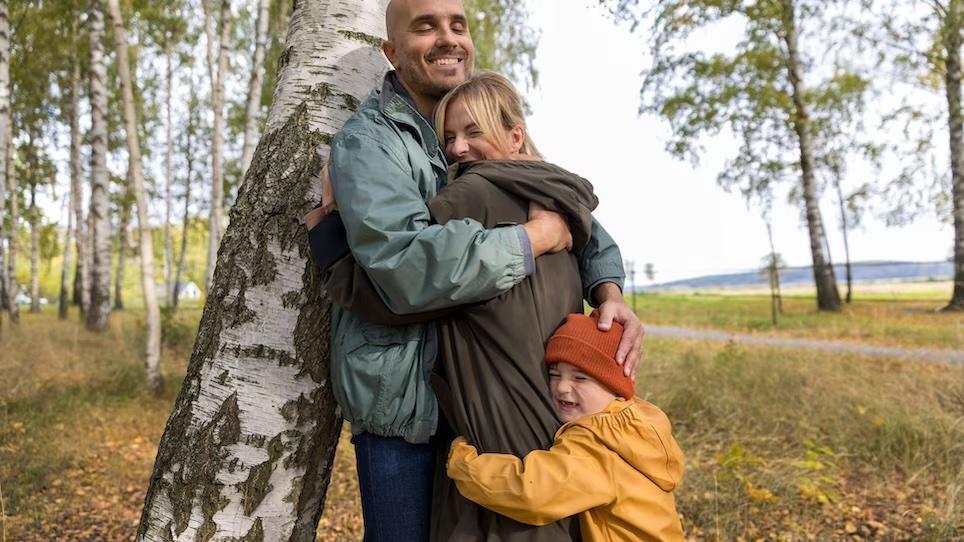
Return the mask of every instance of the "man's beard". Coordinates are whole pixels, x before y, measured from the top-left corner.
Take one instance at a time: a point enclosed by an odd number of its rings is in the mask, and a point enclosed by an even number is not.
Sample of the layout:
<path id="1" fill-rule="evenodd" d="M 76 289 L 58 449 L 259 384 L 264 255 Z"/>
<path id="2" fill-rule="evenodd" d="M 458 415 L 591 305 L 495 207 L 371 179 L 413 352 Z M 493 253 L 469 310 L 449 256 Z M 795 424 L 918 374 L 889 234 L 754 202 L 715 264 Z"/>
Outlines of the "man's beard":
<path id="1" fill-rule="evenodd" d="M 414 93 L 437 100 L 439 100 L 447 93 L 457 86 L 470 78 L 472 74 L 473 66 L 467 57 L 462 61 L 465 65 L 465 76 L 457 81 L 448 80 L 444 82 L 440 82 L 434 81 L 428 78 L 422 78 L 415 75 L 419 73 L 420 64 L 414 62 L 401 66 L 399 71 L 403 79 Z M 453 68 L 454 71 L 459 68 Z"/>

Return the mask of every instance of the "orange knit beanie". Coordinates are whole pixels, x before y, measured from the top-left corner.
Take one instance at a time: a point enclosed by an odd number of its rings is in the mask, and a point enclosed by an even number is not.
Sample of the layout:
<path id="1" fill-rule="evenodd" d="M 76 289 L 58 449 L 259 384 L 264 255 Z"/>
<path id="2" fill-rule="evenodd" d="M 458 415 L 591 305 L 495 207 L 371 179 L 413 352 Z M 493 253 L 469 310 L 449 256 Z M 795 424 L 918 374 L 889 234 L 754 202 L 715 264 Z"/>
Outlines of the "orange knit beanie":
<path id="1" fill-rule="evenodd" d="M 623 326 L 614 320 L 610 331 L 600 331 L 597 326 L 598 322 L 598 314 L 595 310 L 590 316 L 579 314 L 569 314 L 565 323 L 560 326 L 550 338 L 547 345 L 545 358 L 547 364 L 567 363 L 576 367 L 599 382 L 619 397 L 630 400 L 635 394 L 635 387 L 632 379 L 624 375 L 622 366 L 617 363 L 615 359 L 618 346 L 623 333 Z"/>

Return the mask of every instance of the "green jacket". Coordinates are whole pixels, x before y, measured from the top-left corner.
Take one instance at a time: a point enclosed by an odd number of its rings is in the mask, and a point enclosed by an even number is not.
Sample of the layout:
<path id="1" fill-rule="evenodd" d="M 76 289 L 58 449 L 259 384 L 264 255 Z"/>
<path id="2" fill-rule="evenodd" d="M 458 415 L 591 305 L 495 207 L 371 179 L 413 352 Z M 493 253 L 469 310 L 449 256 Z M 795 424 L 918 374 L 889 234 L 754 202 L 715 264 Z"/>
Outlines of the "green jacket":
<path id="1" fill-rule="evenodd" d="M 486 228 L 472 219 L 451 220 L 444 225 L 433 224 L 426 204 L 447 182 L 446 162 L 432 127 L 392 85 L 393 72 L 388 72 L 381 90 L 374 90 L 336 136 L 331 147 L 331 175 L 335 196 L 354 258 L 367 273 L 387 306 L 395 313 L 406 314 L 476 302 L 495 297 L 522 281 L 530 264 L 517 227 Z M 391 327 L 367 322 L 333 304 L 331 316 L 331 375 L 335 396 L 353 431 L 401 437 L 410 442 L 426 442 L 436 428 L 439 407 L 428 381 L 437 350 L 434 325 L 421 323 Z M 591 241 L 580 254 L 580 270 L 586 295 L 598 282 L 615 282 L 621 285 L 624 277 L 619 249 L 605 231 L 594 222 Z"/>

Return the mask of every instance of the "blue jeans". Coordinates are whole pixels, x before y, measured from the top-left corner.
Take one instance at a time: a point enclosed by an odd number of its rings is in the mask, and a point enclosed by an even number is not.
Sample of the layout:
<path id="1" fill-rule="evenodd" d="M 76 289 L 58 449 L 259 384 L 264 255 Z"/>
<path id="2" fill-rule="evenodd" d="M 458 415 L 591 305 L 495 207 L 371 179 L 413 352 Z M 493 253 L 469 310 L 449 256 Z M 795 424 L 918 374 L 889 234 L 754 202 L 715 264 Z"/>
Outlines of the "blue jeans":
<path id="1" fill-rule="evenodd" d="M 435 447 L 431 444 L 411 444 L 400 438 L 384 437 L 368 433 L 360 433 L 352 437 L 351 441 L 354 446 L 365 531 L 364 542 L 424 542 L 429 539 L 431 506 L 435 461 Z"/>

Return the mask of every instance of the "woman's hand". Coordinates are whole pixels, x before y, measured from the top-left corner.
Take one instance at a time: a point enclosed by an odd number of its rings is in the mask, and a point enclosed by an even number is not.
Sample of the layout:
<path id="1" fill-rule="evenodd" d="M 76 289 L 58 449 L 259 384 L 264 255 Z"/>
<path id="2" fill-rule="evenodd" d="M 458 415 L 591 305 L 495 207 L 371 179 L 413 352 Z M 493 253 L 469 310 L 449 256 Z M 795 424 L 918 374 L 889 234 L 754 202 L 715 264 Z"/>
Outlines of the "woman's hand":
<path id="1" fill-rule="evenodd" d="M 321 205 L 303 216 L 303 221 L 307 230 L 311 230 L 328 214 L 337 209 L 332 185 L 329 173 L 328 161 L 326 160 L 322 168 L 319 176 L 321 181 L 322 195 Z"/>
<path id="2" fill-rule="evenodd" d="M 530 202 L 529 209 L 529 220 L 524 226 L 530 240 L 533 257 L 537 257 L 547 253 L 554 253 L 572 249 L 572 236 L 566 219 L 559 213 L 547 210 L 539 204 Z"/>

